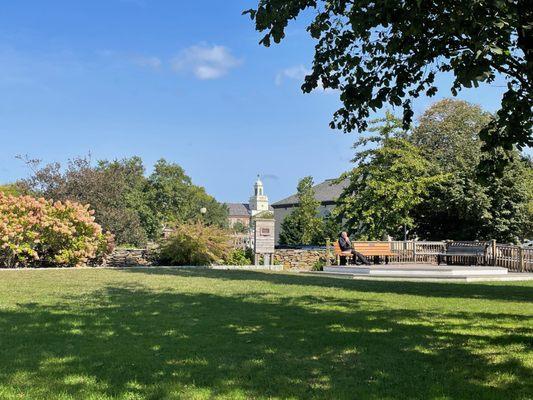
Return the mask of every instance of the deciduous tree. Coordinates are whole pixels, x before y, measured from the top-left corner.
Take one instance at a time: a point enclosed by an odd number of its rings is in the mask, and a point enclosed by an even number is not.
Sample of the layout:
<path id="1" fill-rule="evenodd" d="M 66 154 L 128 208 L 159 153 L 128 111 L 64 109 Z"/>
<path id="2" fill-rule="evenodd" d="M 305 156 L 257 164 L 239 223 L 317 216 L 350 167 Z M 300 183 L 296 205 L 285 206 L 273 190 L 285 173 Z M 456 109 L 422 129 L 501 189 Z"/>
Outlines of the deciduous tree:
<path id="1" fill-rule="evenodd" d="M 142 225 L 139 212 L 144 182 L 144 169 L 141 159 L 137 157 L 109 162 L 101 161 L 94 166 L 90 157 L 77 157 L 69 161 L 64 169 L 59 163 L 54 163 L 43 165 L 37 160 L 25 160 L 34 173 L 28 178 L 23 180 L 18 183 L 26 193 L 38 195 L 48 199 L 64 201 L 68 200 L 90 205 L 95 211 L 95 219 L 105 230 L 114 233 L 117 244 L 124 244 L 142 246 L 147 242 L 147 233 Z"/>
<path id="2" fill-rule="evenodd" d="M 309 176 L 300 180 L 297 187 L 297 194 L 299 202 L 296 208 L 284 220 L 281 225 L 280 240 L 280 244 L 291 245 L 303 245 L 322 244 L 323 232 L 323 222 L 318 213 L 318 209 L 320 204 L 315 198 L 315 194 L 313 188 L 313 178 Z"/>
<path id="3" fill-rule="evenodd" d="M 413 119 L 412 100 L 422 95 L 432 96 L 437 92 L 436 77 L 443 73 L 453 73 L 451 89 L 455 96 L 462 88 L 476 87 L 481 83 L 493 83 L 498 75 L 504 77 L 508 84 L 496 117 L 482 131 L 482 137 L 490 147 L 501 147 L 510 151 L 515 144 L 519 148 L 533 144 L 531 131 L 533 118 L 533 8 L 528 0 L 495 1 L 489 0 L 431 0 L 371 0 L 360 1 L 338 0 L 259 0 L 257 8 L 245 11 L 255 22 L 255 29 L 265 33 L 260 42 L 267 47 L 284 39 L 288 23 L 306 11 L 312 11 L 312 17 L 307 29 L 316 42 L 313 67 L 301 89 L 306 93 L 318 87 L 338 89 L 343 106 L 335 113 L 331 126 L 346 131 L 366 131 L 369 114 L 387 104 L 403 108 L 403 124 L 406 129 Z"/>
<path id="4" fill-rule="evenodd" d="M 196 221 L 200 220 L 208 225 L 215 225 L 226 228 L 228 219 L 228 208 L 223 204 L 219 203 L 211 196 L 206 193 L 204 188 L 193 184 L 191 178 L 185 174 L 184 170 L 178 165 L 174 163 L 170 163 L 161 158 L 154 166 L 154 171 L 148 178 L 148 184 L 149 188 L 148 201 L 154 213 L 162 224 L 182 223 L 190 221 Z M 204 216 L 200 211 L 203 207 L 207 210 Z"/>
<path id="5" fill-rule="evenodd" d="M 390 128 L 399 124 L 389 113 L 384 119 L 374 121 L 372 131 L 378 133 L 361 139 L 353 146 L 358 150 L 354 159 L 356 167 L 346 175 L 350 178 L 350 183 L 343 192 L 335 211 L 338 216 L 344 220 L 349 231 L 361 239 L 380 240 L 387 234 L 398 234 L 401 230 L 415 226 L 412 210 L 423 201 L 424 196 L 432 185 L 443 180 L 445 176 L 437 173 L 430 162 L 424 158 L 419 149 L 403 137 L 397 137 Z M 375 143 L 375 147 L 367 148 L 369 142 Z"/>
<path id="6" fill-rule="evenodd" d="M 409 138 L 434 165 L 442 173 L 448 173 L 449 179 L 432 186 L 422 202 L 412 211 L 416 221 L 416 231 L 419 236 L 426 239 L 453 239 L 457 240 L 494 239 L 505 242 L 515 242 L 526 236 L 529 228 L 527 210 L 528 199 L 533 195 L 527 185 L 528 172 L 531 168 L 516 149 L 508 151 L 498 148 L 483 150 L 479 134 L 486 125 L 490 123 L 492 116 L 478 106 L 462 101 L 446 99 L 438 102 L 429 107 L 421 117 Z M 512 158 L 499 172 L 487 174 L 481 171 L 482 165 L 491 164 L 504 157 L 504 152 Z"/>
<path id="7" fill-rule="evenodd" d="M 95 212 L 96 221 L 115 235 L 117 244 L 144 246 L 148 240 L 158 240 L 164 225 L 175 223 L 201 220 L 207 224 L 223 226 L 227 223 L 227 208 L 219 203 L 202 188 L 195 185 L 179 165 L 160 160 L 156 164 L 153 172 L 147 179 L 142 161 L 139 157 L 110 161 L 103 160 L 93 164 L 89 157 L 79 157 L 68 162 L 65 169 L 58 162 L 41 166 L 37 160 L 26 160 L 33 173 L 29 178 L 17 183 L 23 191 L 56 200 L 69 200 L 91 205 Z M 204 217 L 200 214 L 200 210 L 203 206 L 208 210 Z"/>

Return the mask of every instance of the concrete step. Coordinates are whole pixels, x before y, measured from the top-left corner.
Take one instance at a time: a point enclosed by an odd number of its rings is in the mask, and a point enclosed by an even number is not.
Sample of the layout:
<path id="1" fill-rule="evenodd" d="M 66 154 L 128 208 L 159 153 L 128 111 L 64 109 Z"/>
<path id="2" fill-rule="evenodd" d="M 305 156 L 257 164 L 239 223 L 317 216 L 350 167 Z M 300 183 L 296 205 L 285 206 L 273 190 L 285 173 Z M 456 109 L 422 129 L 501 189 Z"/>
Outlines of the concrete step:
<path id="1" fill-rule="evenodd" d="M 376 265 L 374 266 L 334 266 L 324 267 L 324 273 L 330 273 L 356 275 L 385 276 L 415 276 L 419 277 L 428 276 L 436 277 L 443 276 L 487 276 L 506 275 L 508 272 L 507 268 L 479 266 L 447 266 L 425 265 Z"/>
<path id="2" fill-rule="evenodd" d="M 333 278 L 360 280 L 398 281 L 417 282 L 465 282 L 510 281 L 522 281 L 533 280 L 533 273 L 513 273 L 494 275 L 480 275 L 476 276 L 456 275 L 385 275 L 353 274 L 315 271 L 301 273 L 308 275 L 323 276 Z"/>

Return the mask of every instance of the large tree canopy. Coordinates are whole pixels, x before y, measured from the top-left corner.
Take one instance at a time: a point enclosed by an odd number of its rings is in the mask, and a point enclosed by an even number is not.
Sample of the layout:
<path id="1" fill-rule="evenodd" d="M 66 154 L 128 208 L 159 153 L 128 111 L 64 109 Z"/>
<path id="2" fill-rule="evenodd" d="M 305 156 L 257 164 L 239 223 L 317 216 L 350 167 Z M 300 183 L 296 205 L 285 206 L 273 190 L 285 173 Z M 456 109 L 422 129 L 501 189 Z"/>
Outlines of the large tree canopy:
<path id="1" fill-rule="evenodd" d="M 488 175 L 480 179 L 480 164 L 484 162 L 494 163 L 495 159 L 501 158 L 504 151 L 499 147 L 489 151 L 482 151 L 478 133 L 492 118 L 478 106 L 461 101 L 445 99 L 430 106 L 419 119 L 417 125 L 407 132 L 400 130 L 401 122 L 388 112 L 384 118 L 375 120 L 366 134 L 356 142 L 355 168 L 346 175 L 350 178 L 350 183 L 341 197 L 335 213 L 344 220 L 349 230 L 360 238 L 380 239 L 385 233 L 398 237 L 403 236 L 401 227 L 409 228 L 410 236 L 428 240 L 481 240 L 496 239 L 500 242 L 519 242 L 533 233 L 533 170 L 531 160 L 523 158 L 516 149 L 510 152 L 512 156 L 499 174 Z"/>
<path id="2" fill-rule="evenodd" d="M 340 90 L 343 105 L 335 114 L 331 126 L 346 131 L 365 131 L 370 112 L 381 108 L 386 104 L 403 107 L 403 125 L 408 127 L 412 119 L 412 99 L 424 94 L 432 97 L 437 91 L 435 80 L 438 73 L 453 72 L 454 79 L 451 89 L 454 94 L 463 88 L 477 87 L 480 82 L 492 83 L 499 73 L 507 79 L 507 89 L 496 117 L 481 133 L 488 148 L 500 146 L 507 150 L 533 145 L 532 130 L 533 113 L 531 105 L 533 101 L 533 8 L 528 0 L 495 1 L 491 0 L 365 0 L 355 2 L 351 0 L 260 0 L 257 9 L 245 11 L 255 20 L 256 30 L 266 33 L 260 43 L 266 46 L 283 39 L 288 22 L 310 8 L 315 15 L 307 30 L 316 41 L 313 70 L 306 78 L 302 89 L 307 93 L 320 86 Z"/>
<path id="3" fill-rule="evenodd" d="M 360 139 L 354 146 L 357 152 L 353 161 L 358 165 L 346 174 L 350 179 L 350 184 L 346 187 L 341 196 L 335 212 L 344 222 L 351 233 L 362 239 L 379 240 L 387 234 L 397 235 L 401 230 L 414 227 L 415 223 L 412 212 L 423 200 L 425 195 L 431 186 L 444 180 L 447 176 L 436 172 L 430 161 L 424 158 L 420 150 L 405 138 L 402 132 L 398 132 L 398 128 L 402 123 L 388 112 L 385 118 L 371 121 L 372 128 L 368 130 L 371 134 Z M 368 148 L 368 142 L 374 142 L 378 146 Z"/>
<path id="4" fill-rule="evenodd" d="M 413 209 L 413 215 L 416 222 L 416 233 L 421 237 L 427 239 L 452 238 L 456 240 L 487 239 L 495 239 L 505 242 L 516 242 L 531 234 L 530 223 L 531 215 L 528 211 L 528 203 L 533 195 L 528 185 L 531 166 L 516 150 L 508 152 L 512 157 L 499 174 L 484 175 L 483 179 L 479 178 L 481 174 L 480 166 L 485 163 L 492 164 L 503 156 L 501 147 L 482 152 L 479 133 L 491 120 L 491 116 L 478 106 L 463 101 L 444 99 L 430 106 L 419 119 L 408 138 L 434 166 L 441 173 L 448 173 L 449 179 L 431 186 L 423 201 Z"/>
<path id="5" fill-rule="evenodd" d="M 422 150 L 425 157 L 434 162 L 446 172 L 470 172 L 479 165 L 481 154 L 481 142 L 478 134 L 491 122 L 491 115 L 487 112 L 483 111 L 480 107 L 461 100 L 445 99 L 431 105 L 420 117 L 410 136 L 410 141 Z"/>

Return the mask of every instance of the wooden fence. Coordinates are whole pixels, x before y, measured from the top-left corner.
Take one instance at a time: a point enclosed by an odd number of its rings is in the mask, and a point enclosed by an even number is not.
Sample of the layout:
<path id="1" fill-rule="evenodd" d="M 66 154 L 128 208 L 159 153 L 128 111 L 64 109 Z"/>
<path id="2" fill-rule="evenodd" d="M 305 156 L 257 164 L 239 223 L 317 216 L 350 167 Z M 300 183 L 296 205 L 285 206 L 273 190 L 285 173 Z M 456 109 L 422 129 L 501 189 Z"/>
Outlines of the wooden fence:
<path id="1" fill-rule="evenodd" d="M 488 249 L 486 258 L 489 265 L 498 266 L 508 268 L 509 271 L 518 272 L 533 272 L 533 248 L 523 248 L 519 246 L 511 245 L 505 245 L 492 243 Z"/>
<path id="2" fill-rule="evenodd" d="M 390 262 L 403 263 L 437 263 L 437 255 L 445 250 L 445 242 L 439 242 L 435 241 L 431 242 L 427 241 L 391 241 L 391 251 L 397 255 L 390 258 Z"/>
<path id="3" fill-rule="evenodd" d="M 533 248 L 524 248 L 514 245 L 510 245 L 498 244 L 494 241 L 487 242 L 471 241 L 454 241 L 454 244 L 464 245 L 465 247 L 472 246 L 486 245 L 485 255 L 478 260 L 478 264 L 503 267 L 513 272 L 533 272 Z M 389 258 L 391 263 L 414 263 L 437 264 L 437 255 L 446 251 L 446 241 L 390 241 L 392 251 L 395 255 Z M 456 259 L 458 263 L 469 260 L 464 260 Z"/>

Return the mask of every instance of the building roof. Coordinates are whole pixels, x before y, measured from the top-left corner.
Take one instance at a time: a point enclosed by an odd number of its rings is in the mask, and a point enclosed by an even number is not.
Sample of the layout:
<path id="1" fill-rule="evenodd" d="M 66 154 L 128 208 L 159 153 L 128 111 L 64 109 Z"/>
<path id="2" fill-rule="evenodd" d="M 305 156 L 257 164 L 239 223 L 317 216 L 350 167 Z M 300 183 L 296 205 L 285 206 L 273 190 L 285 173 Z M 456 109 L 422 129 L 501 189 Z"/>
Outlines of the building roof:
<path id="1" fill-rule="evenodd" d="M 251 215 L 251 211 L 250 207 L 248 203 L 226 203 L 224 204 L 228 207 L 229 213 L 229 217 L 247 217 Z M 273 211 L 272 205 L 271 207 L 270 205 L 268 210 Z"/>
<path id="2" fill-rule="evenodd" d="M 247 216 L 251 214 L 249 206 L 249 204 L 245 203 L 225 203 L 228 208 L 230 217 Z"/>
<path id="3" fill-rule="evenodd" d="M 315 193 L 315 199 L 322 204 L 330 204 L 335 203 L 340 196 L 342 192 L 349 184 L 349 180 L 345 179 L 339 183 L 335 183 L 336 179 L 329 179 L 312 187 Z M 284 207 L 297 205 L 299 203 L 298 194 L 294 194 L 271 205 L 275 208 Z"/>

